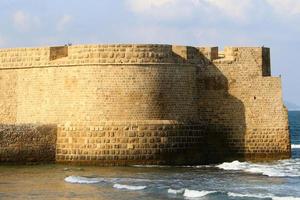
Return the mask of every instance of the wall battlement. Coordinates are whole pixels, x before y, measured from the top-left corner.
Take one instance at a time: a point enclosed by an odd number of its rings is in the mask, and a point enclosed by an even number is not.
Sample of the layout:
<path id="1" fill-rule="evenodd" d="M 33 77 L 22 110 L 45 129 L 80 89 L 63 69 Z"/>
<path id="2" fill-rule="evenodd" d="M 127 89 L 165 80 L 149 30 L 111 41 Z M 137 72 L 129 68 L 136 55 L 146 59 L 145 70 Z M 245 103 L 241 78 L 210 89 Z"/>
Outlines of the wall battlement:
<path id="1" fill-rule="evenodd" d="M 225 47 L 225 50 L 219 54 L 218 47 L 195 47 L 187 46 L 165 45 L 75 45 L 73 46 L 62 46 L 38 48 L 22 48 L 0 49 L 0 68 L 9 68 L 13 66 L 21 66 L 25 67 L 36 66 L 50 66 L 58 64 L 64 64 L 68 65 L 77 64 L 127 64 L 141 63 L 148 64 L 160 63 L 193 64 L 198 63 L 201 56 L 205 56 L 206 59 L 211 60 L 218 60 L 218 62 L 227 61 L 244 61 L 240 59 L 236 59 L 243 57 L 243 51 L 253 51 L 253 53 L 259 53 L 268 52 L 268 48 L 232 47 Z M 244 59 L 247 59 L 246 55 Z"/>
<path id="2" fill-rule="evenodd" d="M 202 164 L 234 159 L 271 159 L 286 158 L 290 156 L 290 146 L 287 113 L 282 101 L 280 78 L 271 77 L 270 62 L 270 49 L 261 47 L 226 47 L 222 52 L 216 47 L 198 47 L 167 45 L 119 45 L 82 45 L 36 48 L 0 49 L 0 135 L 0 161 L 9 162 L 48 160 L 60 162 L 70 162 L 118 165 L 138 163 L 167 164 Z M 22 133 L 33 140 L 30 146 Z M 14 159 L 17 153 L 22 154 L 19 160 Z"/>

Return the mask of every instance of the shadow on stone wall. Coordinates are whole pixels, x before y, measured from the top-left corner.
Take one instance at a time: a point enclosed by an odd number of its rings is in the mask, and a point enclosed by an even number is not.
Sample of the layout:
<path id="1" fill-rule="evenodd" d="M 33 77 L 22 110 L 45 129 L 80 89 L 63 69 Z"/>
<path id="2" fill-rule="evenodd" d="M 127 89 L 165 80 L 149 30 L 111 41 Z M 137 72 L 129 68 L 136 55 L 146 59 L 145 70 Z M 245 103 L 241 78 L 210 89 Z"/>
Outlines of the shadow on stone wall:
<path id="1" fill-rule="evenodd" d="M 243 160 L 245 152 L 245 135 L 246 131 L 245 112 L 244 103 L 229 93 L 229 79 L 219 70 L 217 66 L 208 59 L 197 49 L 192 47 L 187 47 L 187 60 L 192 59 L 191 63 L 198 63 L 197 72 L 197 84 L 198 94 L 196 99 L 198 106 L 198 124 L 199 129 L 196 133 L 200 135 L 198 142 L 191 145 L 184 150 L 173 155 L 167 153 L 163 155 L 163 159 L 167 159 L 170 164 L 208 164 L 234 160 L 236 159 Z M 195 140 L 197 138 L 190 138 Z"/>
<path id="2" fill-rule="evenodd" d="M 199 110 L 198 109 L 200 123 L 204 126 L 204 132 L 205 138 L 204 140 L 205 146 L 199 150 L 205 152 L 207 162 L 218 162 L 227 161 L 243 157 L 245 146 L 244 136 L 246 132 L 245 112 L 244 103 L 229 93 L 229 80 L 218 68 L 218 67 L 205 57 L 202 53 L 197 54 L 205 62 L 204 66 L 198 67 L 198 80 Z M 233 65 L 229 67 L 235 67 Z"/>
<path id="3" fill-rule="evenodd" d="M 0 124 L 0 163 L 32 163 L 36 162 L 41 163 L 45 162 L 47 163 L 55 161 L 56 139 L 57 135 L 57 125 L 46 125 L 26 124 L 14 125 Z"/>

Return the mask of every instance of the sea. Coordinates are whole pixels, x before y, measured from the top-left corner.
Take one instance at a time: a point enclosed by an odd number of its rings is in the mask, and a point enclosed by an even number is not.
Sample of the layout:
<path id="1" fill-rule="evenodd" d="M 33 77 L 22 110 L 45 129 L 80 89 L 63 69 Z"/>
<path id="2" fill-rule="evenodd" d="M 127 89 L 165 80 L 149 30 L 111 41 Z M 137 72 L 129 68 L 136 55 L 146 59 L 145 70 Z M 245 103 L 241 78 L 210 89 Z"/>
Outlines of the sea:
<path id="1" fill-rule="evenodd" d="M 0 199 L 40 199 L 44 200 L 53 199 L 71 199 L 120 200 L 135 199 L 139 200 L 174 199 L 239 200 L 263 199 L 274 200 L 293 200 L 300 199 L 300 111 L 289 112 L 289 119 L 291 132 L 292 148 L 292 158 L 269 163 L 257 163 L 233 161 L 216 165 L 196 166 L 163 166 L 139 165 L 127 167 L 107 167 L 85 166 L 72 166 L 52 164 L 46 165 L 0 166 Z"/>

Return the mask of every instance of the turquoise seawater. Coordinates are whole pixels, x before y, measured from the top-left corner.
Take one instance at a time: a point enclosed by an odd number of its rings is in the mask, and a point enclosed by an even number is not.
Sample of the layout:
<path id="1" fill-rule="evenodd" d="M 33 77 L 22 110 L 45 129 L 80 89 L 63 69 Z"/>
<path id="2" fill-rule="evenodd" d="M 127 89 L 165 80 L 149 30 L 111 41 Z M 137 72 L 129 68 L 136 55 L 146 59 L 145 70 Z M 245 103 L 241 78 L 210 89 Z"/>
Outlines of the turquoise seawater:
<path id="1" fill-rule="evenodd" d="M 243 199 L 247 200 L 254 199 L 284 199 L 289 200 L 300 199 L 300 112 L 289 112 L 293 155 L 292 159 L 283 160 L 267 164 L 262 164 L 236 161 L 228 163 L 223 163 L 219 165 L 199 166 L 170 167 L 166 166 L 143 166 L 121 167 L 82 167 L 58 165 L 9 166 L 0 166 L 0 199 L 88 199 L 111 200 L 137 199 L 141 200 L 160 199 L 228 199 L 236 200 Z"/>

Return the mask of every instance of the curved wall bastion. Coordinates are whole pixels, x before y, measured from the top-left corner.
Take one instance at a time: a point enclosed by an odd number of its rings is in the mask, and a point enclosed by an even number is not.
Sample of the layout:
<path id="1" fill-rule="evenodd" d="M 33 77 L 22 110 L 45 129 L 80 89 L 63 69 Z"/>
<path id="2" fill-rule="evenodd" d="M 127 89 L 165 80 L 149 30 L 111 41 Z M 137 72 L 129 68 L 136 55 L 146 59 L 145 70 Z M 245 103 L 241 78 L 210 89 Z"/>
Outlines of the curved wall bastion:
<path id="1" fill-rule="evenodd" d="M 52 47 L 0 49 L 0 163 L 50 162 L 107 165 L 156 164 L 184 165 L 203 164 L 234 160 L 268 160 L 289 158 L 291 151 L 287 111 L 282 100 L 281 81 L 279 77 L 271 77 L 270 60 L 270 50 L 266 48 L 238 47 L 226 47 L 222 52 L 216 47 L 198 47 L 167 45 L 76 45 Z"/>

